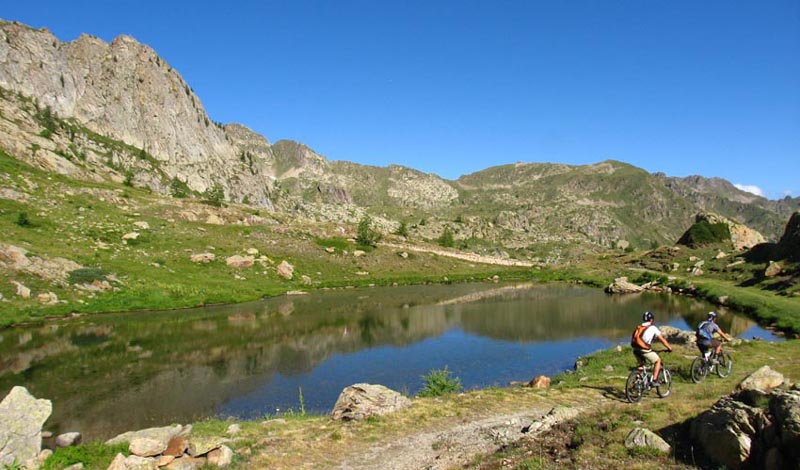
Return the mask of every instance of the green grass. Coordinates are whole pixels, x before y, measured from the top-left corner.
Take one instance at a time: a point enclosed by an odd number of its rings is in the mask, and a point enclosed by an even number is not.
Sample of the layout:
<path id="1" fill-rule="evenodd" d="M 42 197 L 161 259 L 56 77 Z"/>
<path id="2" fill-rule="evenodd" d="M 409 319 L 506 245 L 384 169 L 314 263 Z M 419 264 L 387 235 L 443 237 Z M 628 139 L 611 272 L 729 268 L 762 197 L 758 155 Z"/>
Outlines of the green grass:
<path id="1" fill-rule="evenodd" d="M 125 455 L 130 455 L 127 443 L 109 446 L 100 441 L 96 441 L 84 444 L 56 449 L 54 453 L 46 460 L 42 466 L 42 470 L 59 470 L 77 463 L 83 463 L 85 469 L 90 470 L 105 470 L 117 454 L 121 453 Z"/>

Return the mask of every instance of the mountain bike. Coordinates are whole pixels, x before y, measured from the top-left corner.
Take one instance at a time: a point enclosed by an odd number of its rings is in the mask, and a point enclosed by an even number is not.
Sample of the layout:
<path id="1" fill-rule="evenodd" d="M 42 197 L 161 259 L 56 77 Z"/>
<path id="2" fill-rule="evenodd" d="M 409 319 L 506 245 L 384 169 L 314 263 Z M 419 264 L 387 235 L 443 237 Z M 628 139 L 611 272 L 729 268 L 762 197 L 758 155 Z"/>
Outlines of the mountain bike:
<path id="1" fill-rule="evenodd" d="M 654 382 L 652 379 L 652 365 L 646 363 L 641 369 L 637 368 L 631 371 L 626 383 L 625 392 L 626 397 L 629 402 L 635 403 L 641 400 L 645 393 L 655 387 L 658 396 L 662 398 L 669 396 L 673 380 L 671 372 L 664 364 L 662 358 L 662 365 L 658 381 Z M 664 353 L 669 351 L 660 351 Z"/>
<path id="2" fill-rule="evenodd" d="M 727 377 L 731 374 L 733 365 L 733 359 L 729 353 L 721 351 L 718 356 L 712 348 L 707 358 L 703 353 L 694 359 L 691 366 L 691 378 L 694 383 L 699 383 L 703 381 L 709 373 L 714 372 L 721 378 Z"/>

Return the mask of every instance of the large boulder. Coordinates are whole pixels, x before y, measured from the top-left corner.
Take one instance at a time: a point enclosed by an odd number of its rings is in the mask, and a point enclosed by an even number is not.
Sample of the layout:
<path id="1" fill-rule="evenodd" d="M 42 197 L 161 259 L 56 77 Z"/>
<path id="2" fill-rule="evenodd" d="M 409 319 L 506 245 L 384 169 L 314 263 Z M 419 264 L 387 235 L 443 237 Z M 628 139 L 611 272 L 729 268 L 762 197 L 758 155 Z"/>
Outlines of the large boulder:
<path id="1" fill-rule="evenodd" d="M 191 430 L 191 426 L 186 426 L 176 425 L 163 427 L 151 428 L 135 431 L 126 432 L 106 441 L 106 445 L 113 445 L 121 443 L 130 443 L 139 438 L 145 438 L 163 442 L 165 449 L 172 438 L 176 436 L 185 436 Z"/>
<path id="2" fill-rule="evenodd" d="M 294 271 L 294 266 L 284 260 L 277 266 L 276 271 L 279 276 L 287 280 L 292 280 Z"/>
<path id="3" fill-rule="evenodd" d="M 669 453 L 672 447 L 662 438 L 647 428 L 635 428 L 627 435 L 624 443 L 626 448 L 635 448 L 639 447 L 650 448 L 665 453 Z"/>
<path id="4" fill-rule="evenodd" d="M 658 327 L 662 333 L 662 334 L 669 343 L 673 345 L 686 345 L 691 346 L 696 344 L 696 334 L 692 331 L 682 330 L 678 328 L 667 325 Z"/>
<path id="5" fill-rule="evenodd" d="M 345 388 L 341 393 L 334 407 L 332 414 L 333 419 L 340 420 L 362 420 L 374 415 L 381 415 L 388 414 L 407 407 L 411 405 L 411 400 L 397 392 L 381 385 L 359 383 Z"/>
<path id="6" fill-rule="evenodd" d="M 700 414 L 691 424 L 691 436 L 694 441 L 699 443 L 708 457 L 714 461 L 731 469 L 739 469 L 747 466 L 750 458 L 756 449 L 759 436 L 765 435 L 765 430 L 770 427 L 770 421 L 763 410 L 747 405 L 736 400 L 732 397 L 724 397 L 713 405 L 711 409 Z"/>
<path id="7" fill-rule="evenodd" d="M 52 412 L 52 404 L 50 400 L 42 399 L 37 399 L 30 394 L 26 388 L 16 385 L 0 403 L 0 466 L 10 466 L 16 463 L 24 463 L 36 458 L 41 451 L 42 435 L 42 426 Z"/>
<path id="8" fill-rule="evenodd" d="M 754 372 L 737 385 L 737 391 L 749 391 L 768 392 L 783 384 L 785 380 L 784 376 L 778 372 L 773 370 L 766 364 Z"/>
<path id="9" fill-rule="evenodd" d="M 770 400 L 770 411 L 775 420 L 780 443 L 784 453 L 792 456 L 800 463 L 800 391 L 794 390 L 785 392 L 781 391 L 774 391 Z"/>
<path id="10" fill-rule="evenodd" d="M 632 283 L 628 281 L 627 277 L 621 277 L 615 279 L 610 285 L 605 288 L 605 292 L 613 294 L 619 294 L 636 293 L 644 291 L 644 288 L 638 285 Z"/>

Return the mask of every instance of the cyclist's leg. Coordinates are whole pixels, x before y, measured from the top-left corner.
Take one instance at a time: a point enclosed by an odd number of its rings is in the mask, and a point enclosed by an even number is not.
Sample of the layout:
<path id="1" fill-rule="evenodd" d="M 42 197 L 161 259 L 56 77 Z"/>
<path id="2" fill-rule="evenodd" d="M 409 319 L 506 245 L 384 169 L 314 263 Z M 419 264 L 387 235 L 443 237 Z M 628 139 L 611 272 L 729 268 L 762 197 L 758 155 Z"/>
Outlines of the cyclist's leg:
<path id="1" fill-rule="evenodd" d="M 717 356 L 721 354 L 722 344 L 722 342 L 718 340 L 714 339 L 713 338 L 711 342 L 711 346 L 714 350 Z"/>
<path id="2" fill-rule="evenodd" d="M 650 363 L 654 364 L 653 375 L 653 381 L 656 381 L 661 367 L 661 360 L 658 354 L 651 350 L 642 353 L 645 359 Z"/>

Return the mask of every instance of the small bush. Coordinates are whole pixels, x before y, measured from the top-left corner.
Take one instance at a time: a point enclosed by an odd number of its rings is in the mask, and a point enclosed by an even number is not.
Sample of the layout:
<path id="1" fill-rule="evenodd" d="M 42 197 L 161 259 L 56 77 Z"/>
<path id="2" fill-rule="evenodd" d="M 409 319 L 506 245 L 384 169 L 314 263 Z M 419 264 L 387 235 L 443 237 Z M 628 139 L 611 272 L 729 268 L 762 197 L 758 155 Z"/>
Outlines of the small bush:
<path id="1" fill-rule="evenodd" d="M 449 226 L 446 226 L 443 231 L 439 238 L 437 239 L 437 243 L 441 246 L 450 248 L 454 246 L 454 239 L 453 234 Z"/>
<path id="2" fill-rule="evenodd" d="M 17 217 L 16 222 L 15 220 L 16 225 L 17 225 L 21 227 L 32 227 L 33 225 L 26 212 L 20 212 Z"/>
<path id="3" fill-rule="evenodd" d="M 372 228 L 372 221 L 369 216 L 365 216 L 359 221 L 358 230 L 356 241 L 359 245 L 375 247 L 382 237 L 381 234 Z"/>
<path id="4" fill-rule="evenodd" d="M 107 271 L 97 268 L 83 268 L 68 272 L 68 278 L 70 284 L 90 284 L 96 280 L 101 282 L 106 280 Z"/>
<path id="5" fill-rule="evenodd" d="M 180 180 L 176 176 L 170 181 L 170 193 L 172 197 L 179 198 L 184 198 L 188 197 L 191 191 L 186 183 Z"/>
<path id="6" fill-rule="evenodd" d="M 409 234 L 407 223 L 403 221 L 395 232 L 396 235 L 402 236 L 407 238 Z"/>
<path id="7" fill-rule="evenodd" d="M 462 389 L 460 378 L 452 376 L 446 365 L 444 369 L 432 370 L 426 375 L 422 376 L 423 382 L 423 388 L 418 392 L 417 396 L 422 397 L 436 397 L 458 392 Z"/>

